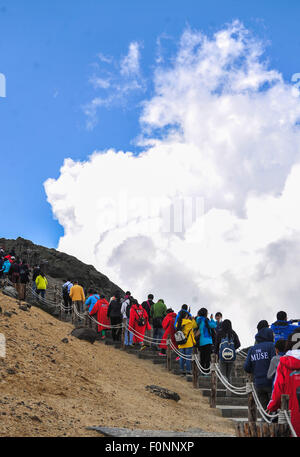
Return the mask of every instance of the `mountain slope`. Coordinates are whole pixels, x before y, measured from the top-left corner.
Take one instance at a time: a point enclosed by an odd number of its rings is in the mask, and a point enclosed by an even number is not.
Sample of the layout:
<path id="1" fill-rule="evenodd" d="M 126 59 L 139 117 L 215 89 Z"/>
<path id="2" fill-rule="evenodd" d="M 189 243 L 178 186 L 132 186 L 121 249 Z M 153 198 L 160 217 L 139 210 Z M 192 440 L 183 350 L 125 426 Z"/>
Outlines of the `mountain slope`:
<path id="1" fill-rule="evenodd" d="M 122 289 L 110 281 L 106 276 L 99 272 L 91 265 L 87 265 L 79 260 L 75 257 L 56 250 L 47 248 L 43 246 L 37 245 L 28 240 L 19 237 L 15 240 L 9 240 L 4 238 L 0 238 L 0 246 L 4 246 L 9 253 L 13 249 L 18 257 L 27 261 L 32 266 L 35 264 L 43 265 L 43 268 L 46 274 L 57 280 L 57 284 L 61 284 L 65 280 L 69 278 L 72 280 L 78 280 L 81 285 L 86 289 L 93 287 L 97 289 L 99 293 L 102 293 L 107 296 L 112 296 L 114 291 Z"/>

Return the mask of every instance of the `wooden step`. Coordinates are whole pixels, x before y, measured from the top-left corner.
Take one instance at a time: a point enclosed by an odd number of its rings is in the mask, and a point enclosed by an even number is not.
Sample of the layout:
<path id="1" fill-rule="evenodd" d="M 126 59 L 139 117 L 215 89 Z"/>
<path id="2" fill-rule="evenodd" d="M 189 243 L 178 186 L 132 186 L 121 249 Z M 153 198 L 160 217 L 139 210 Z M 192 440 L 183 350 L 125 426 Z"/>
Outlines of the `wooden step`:
<path id="1" fill-rule="evenodd" d="M 231 418 L 248 418 L 248 407 L 246 406 L 235 406 L 217 405 L 216 408 L 220 410 L 222 415 L 222 417 Z"/>

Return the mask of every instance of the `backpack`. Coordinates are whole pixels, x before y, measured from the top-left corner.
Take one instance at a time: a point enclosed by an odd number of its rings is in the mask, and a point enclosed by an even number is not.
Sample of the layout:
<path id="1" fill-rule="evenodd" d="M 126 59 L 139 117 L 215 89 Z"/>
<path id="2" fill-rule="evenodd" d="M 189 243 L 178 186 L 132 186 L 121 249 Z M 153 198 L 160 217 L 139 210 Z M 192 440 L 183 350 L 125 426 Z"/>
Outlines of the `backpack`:
<path id="1" fill-rule="evenodd" d="M 146 319 L 142 316 L 139 315 L 137 311 L 138 310 L 135 310 L 137 315 L 138 315 L 137 325 L 140 326 L 144 326 L 146 323 Z"/>
<path id="2" fill-rule="evenodd" d="M 174 335 L 177 345 L 185 345 L 187 343 L 190 333 L 192 329 L 188 332 L 188 334 L 186 338 L 182 330 L 180 330 L 176 331 Z"/>
<path id="3" fill-rule="evenodd" d="M 221 342 L 219 348 L 219 360 L 225 362 L 233 362 L 236 358 L 236 351 L 234 345 L 234 343 L 232 339 L 231 340 L 227 334 L 226 336 L 221 339 Z"/>

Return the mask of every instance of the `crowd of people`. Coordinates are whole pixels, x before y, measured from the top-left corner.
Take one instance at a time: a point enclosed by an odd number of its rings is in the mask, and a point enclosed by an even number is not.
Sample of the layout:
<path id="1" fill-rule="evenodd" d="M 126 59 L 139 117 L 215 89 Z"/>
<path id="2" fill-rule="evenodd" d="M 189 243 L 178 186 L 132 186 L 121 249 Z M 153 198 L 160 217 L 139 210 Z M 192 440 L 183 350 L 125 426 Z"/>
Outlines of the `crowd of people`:
<path id="1" fill-rule="evenodd" d="M 62 294 L 65 312 L 71 314 L 73 310 L 95 318 L 99 339 L 105 339 L 110 329 L 113 340 L 117 342 L 122 340 L 125 346 L 138 346 L 141 351 L 149 347 L 157 351 L 159 356 L 166 357 L 167 341 L 170 340 L 172 348 L 177 352 L 181 375 L 185 376 L 192 373 L 191 357 L 193 352 L 198 354 L 203 376 L 208 376 L 212 353 L 216 354 L 221 373 L 231 383 L 232 371 L 236 358 L 236 351 L 241 346 L 239 338 L 228 318 L 224 320 L 221 311 L 211 315 L 203 306 L 194 317 L 188 305 L 183 304 L 179 312 L 167 307 L 163 299 L 155 301 L 153 294 L 149 294 L 146 300 L 140 304 L 128 290 L 123 297 L 119 289 L 108 299 L 94 289 L 89 289 L 85 296 L 84 288 L 77 282 L 67 279 L 62 286 Z M 280 409 L 281 394 L 288 394 L 291 413 L 291 421 L 297 436 L 300 436 L 300 319 L 288 320 L 286 312 L 279 311 L 275 322 L 271 325 L 265 320 L 261 320 L 257 325 L 254 345 L 249 348 L 244 366 L 245 372 L 251 373 L 259 401 L 268 414 Z M 16 256 L 14 251 L 7 253 L 0 247 L 0 278 L 8 278 L 16 286 L 25 285 L 30 281 L 30 273 L 32 273 L 32 288 L 36 294 L 45 297 L 48 281 L 41 266 L 34 265 L 32 272 L 27 262 Z"/>

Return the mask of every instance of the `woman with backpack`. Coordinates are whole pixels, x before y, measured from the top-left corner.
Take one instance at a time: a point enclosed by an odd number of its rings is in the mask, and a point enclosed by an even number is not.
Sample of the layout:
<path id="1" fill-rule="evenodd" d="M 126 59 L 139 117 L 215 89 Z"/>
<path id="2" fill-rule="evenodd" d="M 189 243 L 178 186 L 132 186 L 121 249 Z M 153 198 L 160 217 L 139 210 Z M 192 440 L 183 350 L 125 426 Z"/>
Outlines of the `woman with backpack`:
<path id="1" fill-rule="evenodd" d="M 150 327 L 148 315 L 145 309 L 139 304 L 137 300 L 133 300 L 130 311 L 129 324 L 129 330 L 134 334 L 133 339 L 133 344 L 140 344 L 142 351 L 146 347 L 143 343 L 146 329 L 151 331 L 151 325 Z"/>
<path id="2" fill-rule="evenodd" d="M 222 322 L 221 327 L 216 337 L 215 350 L 216 354 L 218 354 L 220 370 L 224 377 L 230 382 L 231 378 L 232 369 L 234 364 L 235 356 L 235 351 L 241 346 L 240 341 L 236 332 L 232 329 L 232 325 L 230 320 L 227 319 Z"/>
<path id="3" fill-rule="evenodd" d="M 177 332 L 175 337 L 177 342 L 179 351 L 182 355 L 179 362 L 180 366 L 181 375 L 188 375 L 192 374 L 191 369 L 191 361 L 193 348 L 196 343 L 193 330 L 197 328 L 197 324 L 195 320 L 189 316 L 189 312 L 181 311 L 178 319 L 176 325 Z M 179 332 L 183 332 L 184 339 L 181 343 L 177 338 Z"/>
<path id="4" fill-rule="evenodd" d="M 213 346 L 212 333 L 212 329 L 216 329 L 217 323 L 213 318 L 213 315 L 210 316 L 210 320 L 207 318 L 208 314 L 208 310 L 205 308 L 201 308 L 198 312 L 198 316 L 196 320 L 200 333 L 199 343 L 200 359 L 200 363 L 203 368 L 208 369 L 210 365 L 211 354 Z"/>

